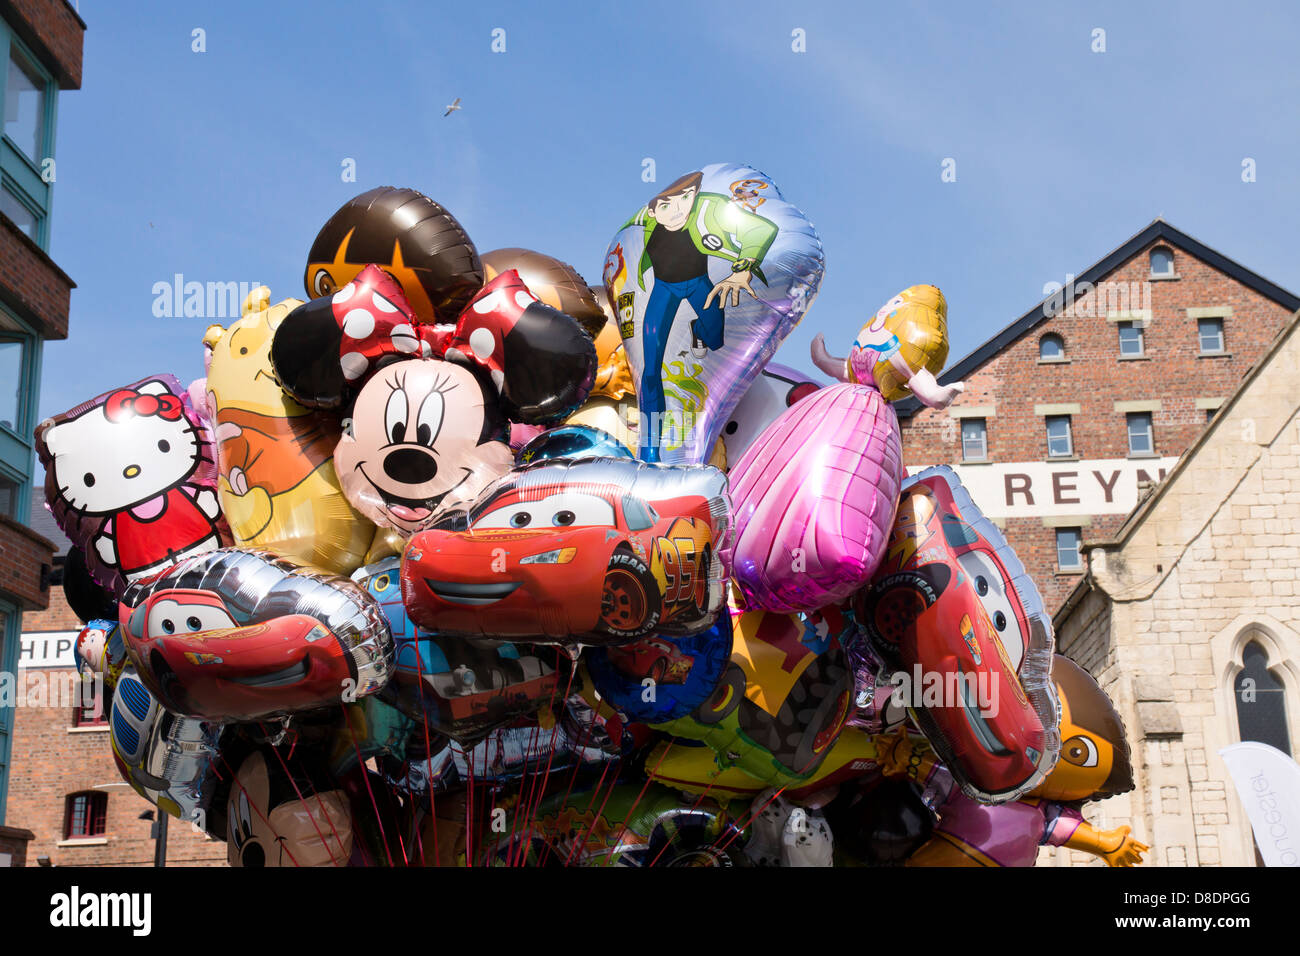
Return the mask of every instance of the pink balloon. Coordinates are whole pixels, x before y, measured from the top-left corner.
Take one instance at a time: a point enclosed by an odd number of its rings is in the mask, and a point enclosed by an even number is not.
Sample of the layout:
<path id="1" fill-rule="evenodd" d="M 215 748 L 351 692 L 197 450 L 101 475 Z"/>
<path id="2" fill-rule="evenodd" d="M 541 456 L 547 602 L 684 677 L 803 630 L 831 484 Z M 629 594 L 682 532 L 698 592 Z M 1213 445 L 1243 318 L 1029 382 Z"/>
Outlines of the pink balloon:
<path id="1" fill-rule="evenodd" d="M 731 556 L 733 575 L 749 607 L 784 612 L 808 611 L 844 601 L 869 581 L 880 563 L 894 521 L 902 474 L 901 434 L 894 410 L 873 385 L 839 384 L 823 388 L 792 406 L 765 430 L 729 472 L 736 525 Z"/>

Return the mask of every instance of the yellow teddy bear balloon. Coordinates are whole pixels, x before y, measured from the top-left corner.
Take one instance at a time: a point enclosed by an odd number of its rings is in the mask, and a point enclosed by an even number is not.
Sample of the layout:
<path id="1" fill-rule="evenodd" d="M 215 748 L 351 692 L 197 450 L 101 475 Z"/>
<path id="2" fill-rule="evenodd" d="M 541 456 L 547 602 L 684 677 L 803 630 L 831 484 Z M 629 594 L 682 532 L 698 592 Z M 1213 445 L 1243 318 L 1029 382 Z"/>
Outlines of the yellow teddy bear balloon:
<path id="1" fill-rule="evenodd" d="M 339 426 L 335 417 L 311 411 L 293 400 L 281 389 L 271 370 L 269 351 L 275 328 L 302 301 L 290 298 L 270 306 L 270 290 L 259 286 L 244 301 L 241 318 L 226 329 L 213 325 L 205 333 L 204 342 L 209 351 L 206 391 L 218 441 L 220 503 L 237 545 L 262 547 L 335 573 L 348 574 L 364 562 L 375 534 L 375 526 L 351 508 L 341 491 L 331 457 L 339 436 Z"/>

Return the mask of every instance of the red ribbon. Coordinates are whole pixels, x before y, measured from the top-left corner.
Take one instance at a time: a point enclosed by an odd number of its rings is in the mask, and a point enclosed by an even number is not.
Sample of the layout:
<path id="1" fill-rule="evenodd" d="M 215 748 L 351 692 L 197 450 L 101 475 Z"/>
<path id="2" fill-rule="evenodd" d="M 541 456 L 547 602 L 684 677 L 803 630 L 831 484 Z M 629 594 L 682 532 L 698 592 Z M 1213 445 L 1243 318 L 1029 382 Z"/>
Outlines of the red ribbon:
<path id="1" fill-rule="evenodd" d="M 117 422 L 134 417 L 156 416 L 168 421 L 177 421 L 182 416 L 182 402 L 177 396 L 170 394 L 155 395 L 138 392 L 128 388 L 117 390 L 108 397 L 105 404 L 105 414 L 110 421 Z"/>

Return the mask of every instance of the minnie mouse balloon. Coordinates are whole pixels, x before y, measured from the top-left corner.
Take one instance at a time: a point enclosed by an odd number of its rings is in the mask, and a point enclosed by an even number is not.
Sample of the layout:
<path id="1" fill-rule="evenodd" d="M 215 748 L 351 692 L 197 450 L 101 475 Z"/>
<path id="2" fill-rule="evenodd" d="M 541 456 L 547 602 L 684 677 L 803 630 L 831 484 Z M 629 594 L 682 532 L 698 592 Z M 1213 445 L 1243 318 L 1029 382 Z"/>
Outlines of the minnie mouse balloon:
<path id="1" fill-rule="evenodd" d="M 678 178 L 653 197 L 617 232 L 607 252 L 604 279 L 638 391 L 642 419 L 640 457 L 648 462 L 699 463 L 709 458 L 720 429 L 751 382 L 815 299 L 824 267 L 823 249 L 815 228 L 796 207 L 786 202 L 769 176 L 741 164 L 713 164 Z"/>
<path id="2" fill-rule="evenodd" d="M 91 573 L 107 588 L 119 595 L 129 582 L 158 570 L 185 556 L 221 546 L 213 438 L 195 411 L 186 390 L 173 375 L 157 375 L 106 393 L 42 423 L 36 431 L 36 450 L 46 471 L 45 489 L 47 504 L 63 532 L 83 551 Z"/>

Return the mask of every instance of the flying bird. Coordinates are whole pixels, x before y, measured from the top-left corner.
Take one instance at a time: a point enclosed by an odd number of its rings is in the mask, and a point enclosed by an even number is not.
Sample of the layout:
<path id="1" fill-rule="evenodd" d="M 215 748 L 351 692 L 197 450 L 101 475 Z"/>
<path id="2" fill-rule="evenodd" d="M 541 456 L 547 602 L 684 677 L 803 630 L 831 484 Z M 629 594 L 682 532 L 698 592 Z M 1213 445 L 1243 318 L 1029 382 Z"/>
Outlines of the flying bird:
<path id="1" fill-rule="evenodd" d="M 457 97 L 452 104 L 446 106 L 446 110 L 443 115 L 444 117 L 451 115 L 452 112 L 460 110 L 462 107 L 460 106 L 461 98 Z"/>

